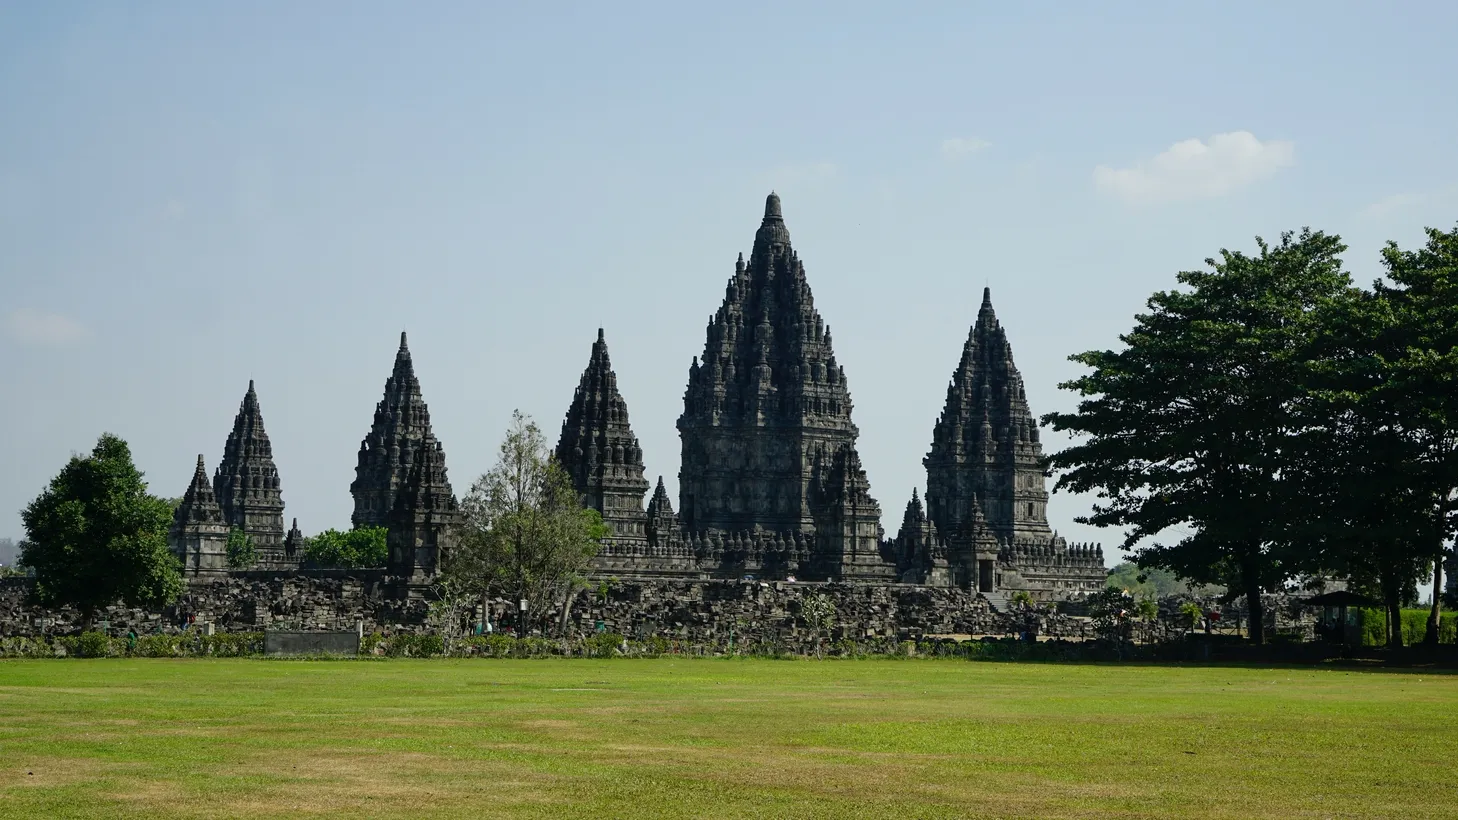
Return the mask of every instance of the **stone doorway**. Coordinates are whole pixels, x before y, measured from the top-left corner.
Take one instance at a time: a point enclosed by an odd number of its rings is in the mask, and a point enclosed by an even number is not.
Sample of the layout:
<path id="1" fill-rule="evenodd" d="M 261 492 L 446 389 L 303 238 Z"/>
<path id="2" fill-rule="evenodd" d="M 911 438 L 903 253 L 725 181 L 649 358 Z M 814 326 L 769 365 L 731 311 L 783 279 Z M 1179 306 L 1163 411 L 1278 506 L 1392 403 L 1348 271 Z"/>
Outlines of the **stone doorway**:
<path id="1" fill-rule="evenodd" d="M 994 591 L 994 560 L 982 559 L 977 562 L 978 566 L 978 591 L 985 593 Z"/>

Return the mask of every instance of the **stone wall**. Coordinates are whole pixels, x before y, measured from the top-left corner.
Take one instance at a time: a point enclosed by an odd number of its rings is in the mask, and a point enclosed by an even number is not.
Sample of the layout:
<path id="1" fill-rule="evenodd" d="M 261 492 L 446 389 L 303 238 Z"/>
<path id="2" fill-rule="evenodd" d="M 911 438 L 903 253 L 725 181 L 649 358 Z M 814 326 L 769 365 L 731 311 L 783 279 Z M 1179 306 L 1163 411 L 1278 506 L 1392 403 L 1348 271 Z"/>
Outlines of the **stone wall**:
<path id="1" fill-rule="evenodd" d="M 604 630 L 634 638 L 663 637 L 695 643 L 725 645 L 732 631 L 737 642 L 758 641 L 795 645 L 809 630 L 800 613 L 808 595 L 826 594 L 835 605 L 835 623 L 829 639 L 914 639 L 927 635 L 1016 635 L 1032 626 L 1039 635 L 1077 639 L 1093 637 L 1092 627 L 1086 619 L 1057 614 L 1032 616 L 995 612 L 983 597 L 954 588 L 901 585 L 718 581 L 633 581 L 609 583 L 605 599 L 599 587 L 583 592 L 575 599 L 568 623 L 573 632 L 591 633 L 600 621 Z"/>
<path id="2" fill-rule="evenodd" d="M 835 625 L 828 638 L 914 639 L 926 635 L 1004 635 L 1021 633 L 1030 625 L 1023 615 L 994 612 L 985 599 L 958 589 L 909 586 L 772 582 L 628 580 L 608 583 L 605 598 L 600 586 L 577 594 L 565 623 L 569 634 L 592 634 L 600 629 L 636 638 L 656 636 L 696 643 L 723 644 L 728 638 L 796 643 L 809 632 L 800 612 L 808 594 L 826 594 L 835 605 Z M 183 631 L 189 625 L 210 624 L 219 632 L 249 632 L 266 630 L 353 631 L 362 620 L 365 632 L 423 632 L 429 603 L 419 598 L 397 599 L 382 574 L 317 571 L 304 573 L 246 572 L 218 579 L 193 581 L 177 603 L 157 612 L 114 606 L 99 615 L 114 635 L 133 628 L 140 634 Z M 26 579 L 5 579 L 0 582 L 0 636 L 70 634 L 80 629 L 80 615 L 73 610 L 48 611 L 25 604 Z M 1032 623 L 1040 635 L 1074 638 L 1092 637 L 1087 620 L 1065 615 L 1037 615 Z M 511 624 L 509 601 L 493 601 L 492 622 Z"/>
<path id="3" fill-rule="evenodd" d="M 114 635 L 133 629 L 139 634 L 182 632 L 186 624 L 210 624 L 219 632 L 249 632 L 270 629 L 292 629 L 312 631 L 352 631 L 362 619 L 367 631 L 397 625 L 423 625 L 427 605 L 421 600 L 398 600 L 385 595 L 385 580 L 379 572 L 313 571 L 278 573 L 260 571 L 239 573 L 216 579 L 193 579 L 176 603 L 156 612 L 113 605 L 97 615 Z M 20 635 L 31 636 L 75 633 L 80 627 L 81 614 L 72 609 L 48 610 L 26 605 L 27 579 L 0 579 L 0 636 Z"/>

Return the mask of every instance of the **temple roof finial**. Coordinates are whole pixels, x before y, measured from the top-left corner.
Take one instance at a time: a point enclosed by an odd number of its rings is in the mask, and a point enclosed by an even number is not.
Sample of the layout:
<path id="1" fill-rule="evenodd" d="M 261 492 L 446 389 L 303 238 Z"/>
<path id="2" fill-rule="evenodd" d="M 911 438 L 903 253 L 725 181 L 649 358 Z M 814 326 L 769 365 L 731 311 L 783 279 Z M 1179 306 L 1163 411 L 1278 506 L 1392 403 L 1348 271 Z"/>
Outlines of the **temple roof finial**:
<path id="1" fill-rule="evenodd" d="M 402 330 L 400 336 L 400 349 L 404 350 L 407 349 L 407 335 L 406 331 Z"/>
<path id="2" fill-rule="evenodd" d="M 599 327 L 598 332 L 598 342 L 604 342 L 605 338 L 604 329 L 601 327 Z"/>
<path id="3" fill-rule="evenodd" d="M 766 202 L 764 219 L 783 219 L 781 201 L 778 195 L 773 190 L 767 197 Z"/>
<path id="4" fill-rule="evenodd" d="M 990 288 L 985 286 L 983 292 L 982 307 L 991 307 Z"/>

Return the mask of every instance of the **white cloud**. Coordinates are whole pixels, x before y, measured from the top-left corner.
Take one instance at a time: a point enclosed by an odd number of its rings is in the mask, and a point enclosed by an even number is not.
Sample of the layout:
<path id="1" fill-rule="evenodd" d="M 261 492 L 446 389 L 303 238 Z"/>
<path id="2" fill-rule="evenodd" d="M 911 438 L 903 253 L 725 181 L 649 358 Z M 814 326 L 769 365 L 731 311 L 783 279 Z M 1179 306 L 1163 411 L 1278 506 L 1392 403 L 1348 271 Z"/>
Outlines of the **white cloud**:
<path id="1" fill-rule="evenodd" d="M 89 334 L 86 328 L 71 318 L 58 314 L 48 313 L 28 308 L 23 308 L 9 312 L 4 319 L 4 330 L 14 339 L 24 344 L 36 346 L 63 347 L 83 341 Z"/>
<path id="2" fill-rule="evenodd" d="M 1188 139 L 1175 144 L 1149 161 L 1118 169 L 1101 164 L 1094 170 L 1094 181 L 1099 188 L 1134 204 L 1148 204 L 1218 197 L 1269 177 L 1294 162 L 1294 142 L 1271 140 L 1263 142 L 1246 130 L 1214 135 L 1207 144 L 1199 139 Z"/>
<path id="3" fill-rule="evenodd" d="M 978 138 L 950 138 L 943 141 L 941 145 L 941 155 L 947 159 L 956 159 L 966 155 L 978 152 L 991 146 L 991 142 Z"/>

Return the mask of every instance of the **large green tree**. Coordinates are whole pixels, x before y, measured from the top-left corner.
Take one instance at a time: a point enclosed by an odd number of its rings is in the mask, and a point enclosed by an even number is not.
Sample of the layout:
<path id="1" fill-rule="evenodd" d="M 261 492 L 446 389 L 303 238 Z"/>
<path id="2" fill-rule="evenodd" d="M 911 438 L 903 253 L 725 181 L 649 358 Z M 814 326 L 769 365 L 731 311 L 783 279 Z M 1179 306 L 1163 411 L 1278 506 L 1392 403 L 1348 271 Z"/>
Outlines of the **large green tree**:
<path id="1" fill-rule="evenodd" d="M 1440 492 L 1436 488 L 1419 416 L 1397 370 L 1407 354 L 1404 323 L 1392 299 L 1380 287 L 1371 293 L 1354 289 L 1343 298 L 1332 300 L 1322 309 L 1316 348 L 1311 352 L 1308 389 L 1295 415 L 1290 477 L 1300 488 L 1301 504 L 1294 510 L 1295 542 L 1307 564 L 1347 579 L 1353 588 L 1383 601 L 1388 613 L 1388 644 L 1401 645 L 1400 611 L 1404 602 L 1415 598 L 1418 580 L 1429 565 L 1435 540 L 1441 542 Z"/>
<path id="2" fill-rule="evenodd" d="M 385 566 L 388 558 L 387 527 L 360 527 L 346 532 L 330 529 L 308 539 L 304 549 L 304 556 L 307 563 L 316 567 L 347 568 L 373 568 Z"/>
<path id="3" fill-rule="evenodd" d="M 1389 364 L 1390 378 L 1383 384 L 1384 402 L 1394 404 L 1407 422 L 1407 432 L 1418 448 L 1415 491 L 1431 499 L 1436 525 L 1427 528 L 1422 552 L 1433 562 L 1432 603 L 1424 642 L 1436 645 L 1439 635 L 1444 545 L 1453 536 L 1458 512 L 1458 456 L 1458 226 L 1449 232 L 1428 228 L 1426 245 L 1409 252 L 1390 242 L 1382 253 L 1387 281 L 1376 282 L 1375 291 L 1392 306 L 1397 339 L 1389 348 L 1400 351 Z"/>
<path id="4" fill-rule="evenodd" d="M 517 610 L 517 624 L 523 633 L 554 605 L 565 605 L 566 594 L 580 583 L 608 530 L 596 510 L 585 509 L 566 472 L 553 460 L 540 428 L 518 410 L 500 447 L 497 464 L 474 483 L 461 505 L 466 519 L 457 546 L 443 556 L 442 583 L 456 595 L 471 596 L 507 595 L 514 602 L 526 601 L 526 611 Z"/>
<path id="5" fill-rule="evenodd" d="M 1203 270 L 1178 273 L 1181 288 L 1155 293 L 1118 350 L 1090 351 L 1070 357 L 1093 371 L 1061 386 L 1083 397 L 1074 413 L 1049 413 L 1043 421 L 1073 436 L 1076 443 L 1049 458 L 1060 474 L 1056 488 L 1096 494 L 1098 499 L 1084 523 L 1125 529 L 1125 541 L 1142 567 L 1164 567 L 1195 583 L 1222 585 L 1247 596 L 1252 640 L 1264 641 L 1262 593 L 1279 589 L 1302 565 L 1300 550 L 1291 550 L 1293 506 L 1300 503 L 1289 471 L 1295 414 L 1307 388 L 1309 361 L 1322 305 L 1345 296 L 1352 286 L 1339 258 L 1345 248 L 1338 237 L 1306 229 L 1271 245 L 1259 239 L 1257 255 L 1225 250 Z"/>
<path id="6" fill-rule="evenodd" d="M 74 456 L 46 489 L 21 512 L 28 536 L 20 559 L 35 572 L 34 596 L 45 606 L 73 605 L 82 611 L 86 627 L 93 623 L 98 610 L 119 600 L 130 606 L 155 607 L 172 602 L 183 586 L 177 559 L 168 551 L 167 534 L 172 514 L 167 502 L 149 494 L 141 472 L 134 466 L 128 444 L 115 435 L 103 433 L 89 457 Z"/>

